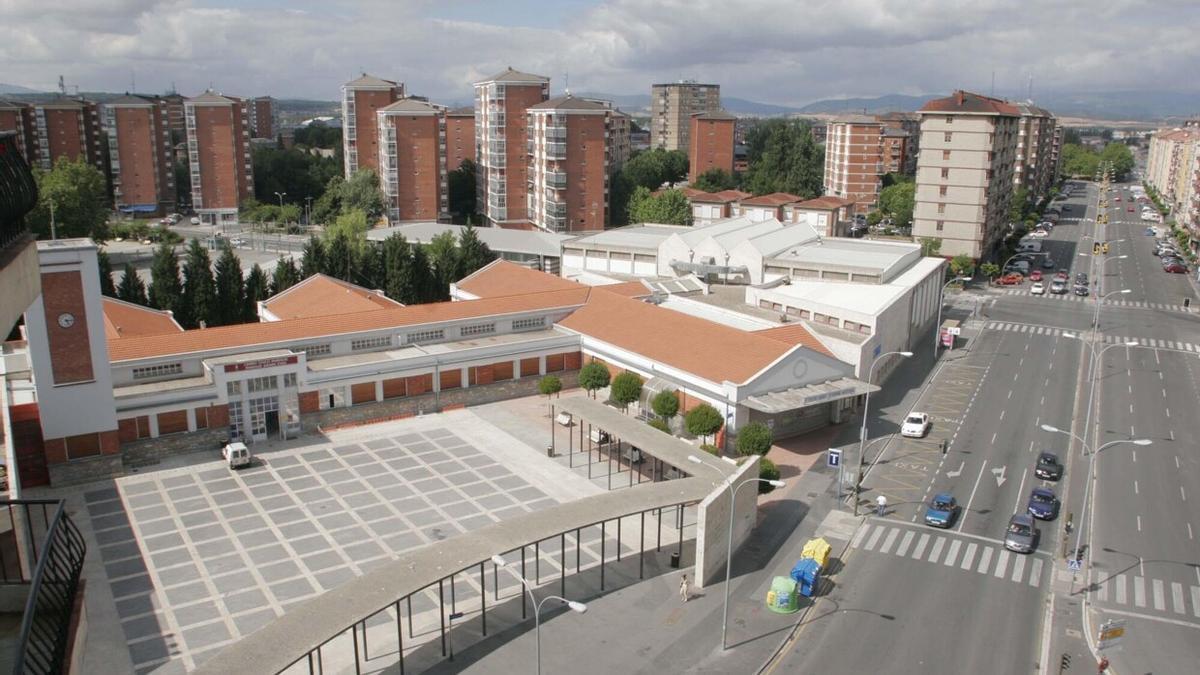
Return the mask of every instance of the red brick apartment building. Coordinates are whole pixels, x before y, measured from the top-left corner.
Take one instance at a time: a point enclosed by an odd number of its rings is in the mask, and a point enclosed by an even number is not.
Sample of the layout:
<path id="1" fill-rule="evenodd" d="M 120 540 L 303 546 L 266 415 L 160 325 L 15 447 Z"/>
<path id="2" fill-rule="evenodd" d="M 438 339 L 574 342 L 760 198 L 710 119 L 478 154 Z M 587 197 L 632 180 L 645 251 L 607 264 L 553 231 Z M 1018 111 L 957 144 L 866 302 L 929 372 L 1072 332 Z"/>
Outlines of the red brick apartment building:
<path id="1" fill-rule="evenodd" d="M 185 101 L 185 116 L 189 165 L 192 191 L 192 207 L 205 224 L 237 223 L 238 205 L 252 194 L 253 184 L 247 107 L 244 100 L 217 94 L 211 91 Z"/>
<path id="2" fill-rule="evenodd" d="M 388 201 L 388 219 L 393 223 L 409 221 L 436 220 L 448 215 L 447 148 L 446 140 L 447 114 L 445 108 L 415 99 L 402 99 L 378 110 L 377 114 L 378 162 L 381 187 Z"/>
<path id="3" fill-rule="evenodd" d="M 377 111 L 405 97 L 404 84 L 385 80 L 363 73 L 360 77 L 344 84 L 342 88 L 343 98 L 342 104 L 344 167 L 347 178 L 360 168 L 368 168 L 378 171 L 379 153 Z"/>
<path id="4" fill-rule="evenodd" d="M 82 159 L 103 172 L 107 171 L 101 139 L 101 124 L 99 107 L 95 102 L 65 97 L 56 97 L 44 101 L 32 102 L 0 101 L 0 131 L 16 131 L 19 135 L 18 148 L 31 166 L 49 170 L 58 159 L 65 158 L 71 161 Z"/>
<path id="5" fill-rule="evenodd" d="M 528 156 L 529 160 L 527 214 L 534 227 L 551 232 L 573 232 L 603 230 L 608 218 L 608 181 L 614 120 L 619 113 L 604 103 L 575 97 L 568 94 L 528 107 Z"/>
<path id="6" fill-rule="evenodd" d="M 859 213 L 865 213 L 873 209 L 877 203 L 884 169 L 882 144 L 883 134 L 883 124 L 875 118 L 863 115 L 850 115 L 827 124 L 824 184 L 824 194 L 856 201 L 855 211 Z"/>
<path id="7" fill-rule="evenodd" d="M 164 214 L 174 210 L 175 188 L 173 165 L 174 156 L 166 106 L 158 99 L 126 95 L 102 106 L 105 132 L 109 146 L 109 168 L 113 189 L 113 200 L 117 209 L 127 213 Z"/>
<path id="8" fill-rule="evenodd" d="M 529 160 L 527 146 L 527 109 L 549 99 L 549 78 L 509 69 L 475 84 L 475 122 L 477 165 L 477 205 L 491 226 L 528 228 L 532 216 L 527 212 L 528 174 Z"/>
<path id="9" fill-rule="evenodd" d="M 274 99 L 268 96 L 249 99 L 248 104 L 249 124 L 252 138 L 275 139 L 275 112 Z"/>
<path id="10" fill-rule="evenodd" d="M 34 124 L 32 106 L 25 103 L 0 99 L 0 132 L 16 132 L 15 144 L 22 157 L 28 164 L 32 164 L 36 155 L 33 132 Z"/>
<path id="11" fill-rule="evenodd" d="M 691 118 L 690 139 L 688 148 L 689 166 L 689 182 L 693 182 L 702 174 L 713 169 L 719 169 L 729 173 L 733 173 L 736 117 L 724 111 L 712 111 L 692 114 Z"/>
<path id="12" fill-rule="evenodd" d="M 473 107 L 464 107 L 450 110 L 446 114 L 446 167 L 449 172 L 458 169 L 464 160 L 475 160 L 475 119 Z"/>

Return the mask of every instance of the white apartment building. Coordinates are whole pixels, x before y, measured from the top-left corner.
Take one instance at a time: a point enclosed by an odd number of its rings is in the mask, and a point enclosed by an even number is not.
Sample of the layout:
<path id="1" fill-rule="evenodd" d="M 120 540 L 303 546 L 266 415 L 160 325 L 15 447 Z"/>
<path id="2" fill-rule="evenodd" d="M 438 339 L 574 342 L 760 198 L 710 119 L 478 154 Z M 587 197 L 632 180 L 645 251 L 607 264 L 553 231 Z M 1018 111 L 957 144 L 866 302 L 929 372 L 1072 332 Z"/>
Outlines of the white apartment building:
<path id="1" fill-rule="evenodd" d="M 676 83 L 654 84 L 651 89 L 651 117 L 650 126 L 652 147 L 688 152 L 690 139 L 691 116 L 696 113 L 717 112 L 721 110 L 720 99 L 720 86 L 716 84 L 704 84 L 691 80 L 682 80 Z"/>

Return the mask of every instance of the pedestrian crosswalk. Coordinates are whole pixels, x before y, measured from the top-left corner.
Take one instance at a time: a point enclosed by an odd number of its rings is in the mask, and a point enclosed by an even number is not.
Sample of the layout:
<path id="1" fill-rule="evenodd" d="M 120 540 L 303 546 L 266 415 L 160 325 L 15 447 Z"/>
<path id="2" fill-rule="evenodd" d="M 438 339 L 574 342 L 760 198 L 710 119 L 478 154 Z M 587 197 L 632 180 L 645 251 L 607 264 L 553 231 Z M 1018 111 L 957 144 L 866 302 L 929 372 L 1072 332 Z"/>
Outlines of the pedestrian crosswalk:
<path id="1" fill-rule="evenodd" d="M 1102 334 L 1101 341 L 1106 344 L 1122 344 L 1132 342 L 1142 347 L 1177 351 L 1200 354 L 1200 344 L 1172 340 Z M 1067 333 L 1078 333 L 1078 331 L 1067 331 L 1063 329 L 1043 325 L 998 321 L 987 321 L 982 323 L 982 329 L 992 331 L 1002 331 L 1054 337 L 1059 337 Z"/>
<path id="2" fill-rule="evenodd" d="M 1119 336 L 1104 334 L 1102 337 L 1102 341 L 1107 344 L 1120 344 L 1130 342 L 1136 342 L 1139 346 L 1159 349 L 1165 349 L 1195 353 L 1200 353 L 1200 345 L 1196 344 L 1170 340 Z"/>
<path id="3" fill-rule="evenodd" d="M 1200 618 L 1200 586 L 1190 585 L 1175 581 L 1148 578 L 1132 574 L 1115 574 L 1101 579 L 1091 586 L 1094 599 L 1101 603 L 1156 611 L 1172 615 L 1193 618 Z"/>
<path id="4" fill-rule="evenodd" d="M 1024 333 L 1032 335 L 1040 335 L 1056 337 L 1061 335 L 1065 332 L 1069 332 L 1063 329 L 1047 326 L 1032 324 L 998 321 L 988 321 L 983 326 L 985 330 L 996 330 L 1009 332 Z"/>
<path id="5" fill-rule="evenodd" d="M 889 525 L 883 522 L 868 522 L 858 529 L 850 545 L 858 549 L 936 564 L 1018 584 L 1039 587 L 1043 582 L 1043 572 L 1048 564 L 1042 554 L 1026 555 L 1015 554 L 989 540 L 974 540 L 948 532 L 936 531 L 924 531 L 910 527 Z"/>
<path id="6" fill-rule="evenodd" d="M 1105 307 L 1149 309 L 1182 312 L 1189 312 L 1190 310 L 1182 305 L 1138 300 L 1126 300 L 1109 298 L 1103 302 Z M 1095 303 L 1095 299 L 1090 296 L 1079 296 L 1072 293 L 1058 295 L 1049 293 L 1035 297 L 1052 300 Z M 1003 296 L 1032 296 L 1031 290 L 1023 288 L 1005 288 L 1000 291 Z"/>

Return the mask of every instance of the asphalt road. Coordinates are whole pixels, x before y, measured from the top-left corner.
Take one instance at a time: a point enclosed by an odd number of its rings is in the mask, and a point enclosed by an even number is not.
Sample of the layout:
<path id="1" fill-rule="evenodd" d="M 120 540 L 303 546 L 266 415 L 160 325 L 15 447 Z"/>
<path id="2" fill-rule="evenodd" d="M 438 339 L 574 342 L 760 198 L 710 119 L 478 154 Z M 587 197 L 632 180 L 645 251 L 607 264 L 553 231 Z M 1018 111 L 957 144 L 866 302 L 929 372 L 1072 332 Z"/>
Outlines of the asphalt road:
<path id="1" fill-rule="evenodd" d="M 1200 620 L 1200 458 L 1192 452 L 1200 438 L 1194 403 L 1200 399 L 1200 313 L 1183 309 L 1184 298 L 1197 299 L 1186 275 L 1162 273 L 1139 212 L 1127 213 L 1127 191 L 1106 229 L 1096 230 L 1096 186 L 1071 198 L 1073 220 L 1060 224 L 1044 242 L 1057 267 L 1090 273 L 1092 296 L 1029 296 L 1028 287 L 974 290 L 986 296 L 968 351 L 943 356 L 927 387 L 898 405 L 873 410 L 869 438 L 884 448 L 864 480 L 864 507 L 882 493 L 889 499 L 885 517 L 871 517 L 851 547 L 835 587 L 816 607 L 795 641 L 772 667 L 779 672 L 1052 672 L 1058 667 L 1057 636 L 1093 632 L 1106 617 L 1130 622 L 1122 650 L 1109 654 L 1116 672 L 1191 672 L 1200 652 L 1194 647 Z M 1089 460 L 1069 436 L 1040 430 L 1043 423 L 1083 434 L 1089 393 L 1087 375 L 1097 292 L 1110 294 L 1102 307 L 1095 348 L 1118 344 L 1104 353 L 1093 415 L 1094 447 L 1115 440 L 1150 437 L 1152 446 L 1113 445 L 1098 456 L 1088 507 L 1083 500 Z M 1024 510 L 1030 490 L 1039 484 L 1054 488 L 1064 501 L 1059 519 L 1042 523 L 1039 551 L 1029 557 L 1003 552 L 1002 541 L 1009 516 Z M 921 518 L 930 495 L 952 492 L 963 509 L 948 532 L 923 526 Z M 1031 474 L 1038 450 L 1055 450 L 1067 464 L 1067 476 L 1055 485 L 1038 480 Z M 935 424 L 924 440 L 891 438 L 908 409 L 929 412 Z M 1086 600 L 1092 612 L 1085 627 L 1081 612 L 1047 622 L 1052 595 Z M 1064 556 L 1081 532 L 1087 555 L 1084 573 L 1073 586 Z M 1091 257 L 1093 237 L 1111 242 L 1108 257 Z M 1076 529 L 1068 536 L 1064 527 L 1069 513 Z M 1089 654 L 1076 668 L 1090 673 Z"/>

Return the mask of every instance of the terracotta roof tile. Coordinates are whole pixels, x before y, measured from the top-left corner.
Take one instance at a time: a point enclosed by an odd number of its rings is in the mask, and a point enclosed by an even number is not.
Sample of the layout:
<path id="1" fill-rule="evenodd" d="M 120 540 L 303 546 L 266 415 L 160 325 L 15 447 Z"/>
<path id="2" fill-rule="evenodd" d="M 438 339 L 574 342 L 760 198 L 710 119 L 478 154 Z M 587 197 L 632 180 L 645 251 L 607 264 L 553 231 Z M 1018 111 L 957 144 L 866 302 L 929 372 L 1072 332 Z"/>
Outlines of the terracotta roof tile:
<path id="1" fill-rule="evenodd" d="M 137 305 L 113 298 L 103 297 L 103 314 L 106 337 L 109 341 L 121 338 L 158 335 L 183 332 L 183 328 L 174 320 L 171 313 Z"/>
<path id="2" fill-rule="evenodd" d="M 792 194 L 780 192 L 776 192 L 747 199 L 743 199 L 740 203 L 744 206 L 769 206 L 776 207 L 784 204 L 802 201 L 801 197 Z"/>
<path id="3" fill-rule="evenodd" d="M 109 342 L 109 357 L 114 362 L 223 349 L 246 348 L 260 350 L 274 344 L 375 330 L 563 307 L 581 306 L 587 298 L 588 288 L 575 289 L 468 301 L 423 304 L 351 314 L 318 317 L 190 330 L 174 334 L 116 339 Z"/>
<path id="4" fill-rule="evenodd" d="M 960 90 L 954 92 L 951 96 L 930 100 L 921 108 L 919 112 L 972 113 L 981 114 L 1020 115 L 1020 110 L 1015 106 L 1003 100 Z"/>
<path id="5" fill-rule="evenodd" d="M 841 198 L 831 195 L 824 196 L 804 201 L 794 204 L 799 208 L 808 208 L 831 209 L 854 204 L 853 200 Z"/>
<path id="6" fill-rule="evenodd" d="M 371 290 L 322 274 L 317 274 L 306 279 L 265 301 L 263 307 L 280 319 L 290 319 L 337 315 L 399 307 L 404 305 Z"/>
<path id="7" fill-rule="evenodd" d="M 480 298 L 490 298 L 522 294 L 550 291 L 578 289 L 582 287 L 579 283 L 504 260 L 496 260 L 456 283 L 457 288 Z"/>
<path id="8" fill-rule="evenodd" d="M 726 381 L 742 384 L 795 347 L 780 340 L 747 332 L 612 293 L 593 289 L 585 306 L 561 321 L 558 325 L 718 383 Z"/>
<path id="9" fill-rule="evenodd" d="M 753 334 L 766 337 L 792 345 L 801 345 L 832 358 L 837 358 L 826 347 L 807 327 L 797 323 L 793 323 L 773 328 L 757 331 Z"/>
<path id="10" fill-rule="evenodd" d="M 636 298 L 646 297 L 654 293 L 640 281 L 629 281 L 615 284 L 603 285 L 593 287 L 594 289 L 614 293 L 625 297 Z"/>

